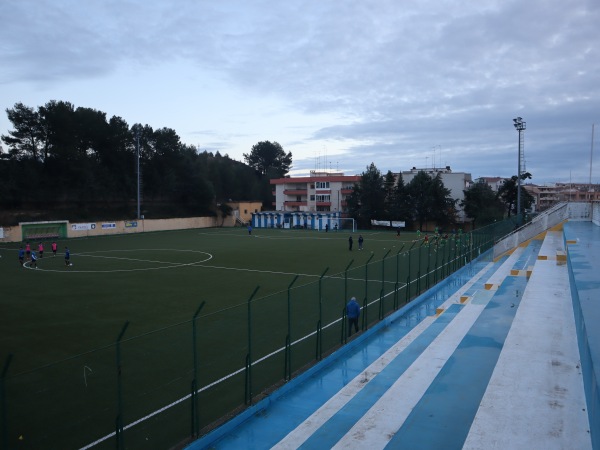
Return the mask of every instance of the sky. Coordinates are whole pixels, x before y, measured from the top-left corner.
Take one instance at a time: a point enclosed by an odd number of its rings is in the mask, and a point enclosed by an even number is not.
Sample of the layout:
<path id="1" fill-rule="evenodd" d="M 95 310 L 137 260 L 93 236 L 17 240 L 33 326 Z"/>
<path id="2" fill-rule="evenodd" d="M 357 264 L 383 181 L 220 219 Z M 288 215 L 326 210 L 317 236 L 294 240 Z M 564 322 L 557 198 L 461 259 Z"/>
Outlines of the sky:
<path id="1" fill-rule="evenodd" d="M 131 126 L 136 123 L 175 130 L 185 144 L 242 161 L 255 143 L 274 140 L 293 156 L 292 176 L 305 175 L 311 170 L 337 170 L 349 175 L 361 173 L 372 163 L 382 172 L 450 166 L 453 172 L 468 172 L 474 177 L 508 177 L 518 174 L 519 146 L 513 118 L 522 117 L 525 123 L 522 170 L 532 173 L 531 183 L 542 185 L 563 182 L 600 183 L 600 161 L 594 154 L 600 152 L 600 3 L 596 0 L 485 0 L 463 3 L 452 0 L 218 0 L 1 0 L 0 5 L 0 135 L 13 129 L 5 111 L 20 102 L 34 109 L 56 99 L 121 117 Z"/>

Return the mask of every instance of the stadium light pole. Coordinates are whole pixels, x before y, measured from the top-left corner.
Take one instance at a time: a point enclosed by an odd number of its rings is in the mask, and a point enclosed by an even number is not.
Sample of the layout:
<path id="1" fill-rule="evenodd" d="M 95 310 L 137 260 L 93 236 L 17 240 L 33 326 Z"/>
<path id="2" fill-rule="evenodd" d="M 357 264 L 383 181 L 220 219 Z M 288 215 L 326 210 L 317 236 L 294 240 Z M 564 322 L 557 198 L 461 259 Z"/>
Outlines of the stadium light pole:
<path id="1" fill-rule="evenodd" d="M 518 131 L 518 162 L 517 183 L 518 181 L 517 190 L 517 225 L 520 226 L 521 224 L 521 183 L 522 161 L 523 139 L 522 133 L 526 128 L 526 124 L 521 117 L 516 117 L 518 118 L 513 119 L 515 129 Z"/>
<path id="2" fill-rule="evenodd" d="M 136 135 L 135 133 L 136 141 L 136 150 L 137 178 L 137 220 L 140 220 L 140 164 L 140 159 L 139 136 L 139 130 L 136 130 Z"/>

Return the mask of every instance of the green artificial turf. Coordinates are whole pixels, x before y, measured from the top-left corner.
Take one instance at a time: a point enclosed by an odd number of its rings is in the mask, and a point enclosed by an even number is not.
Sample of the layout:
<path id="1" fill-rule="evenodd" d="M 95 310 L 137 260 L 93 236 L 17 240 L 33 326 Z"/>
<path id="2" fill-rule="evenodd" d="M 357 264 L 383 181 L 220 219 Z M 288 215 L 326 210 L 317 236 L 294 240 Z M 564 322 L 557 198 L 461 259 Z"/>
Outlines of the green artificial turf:
<path id="1" fill-rule="evenodd" d="M 273 356 L 253 366 L 252 396 L 285 378 L 287 368 L 294 372 L 317 358 L 316 332 L 319 323 L 323 328 L 321 347 L 324 353 L 340 345 L 342 328 L 340 317 L 349 296 L 356 296 L 360 304 L 385 296 L 385 314 L 393 309 L 392 293 L 398 279 L 400 288 L 408 276 L 407 253 L 398 253 L 411 247 L 415 233 L 364 232 L 364 250 L 358 251 L 358 233 L 354 233 L 354 251 L 348 249 L 349 232 L 319 232 L 308 230 L 253 230 L 251 237 L 244 228 L 188 230 L 75 239 L 59 242 L 58 256 L 53 257 L 45 241 L 46 255 L 38 261 L 38 270 L 19 266 L 17 254 L 18 244 L 0 244 L 2 283 L 0 303 L 0 363 L 7 368 L 4 384 L 9 440 L 16 448 L 67 448 L 84 446 L 114 431 L 115 417 L 120 409 L 125 426 L 189 394 L 194 373 L 194 347 L 198 387 L 205 386 L 244 368 L 248 356 L 254 362 L 273 352 Z M 186 400 L 125 431 L 124 435 L 129 441 L 148 440 L 164 448 L 175 444 L 190 433 L 190 400 Z M 201 428 L 245 402 L 245 384 L 243 371 L 198 394 Z M 366 309 L 370 324 L 378 320 L 378 304 Z M 117 362 L 115 341 L 127 323 L 120 347 L 120 367 Z M 192 317 L 204 302 L 196 323 L 196 348 L 192 336 Z M 426 268 L 425 254 L 433 267 L 433 252 L 421 250 L 421 269 Z M 285 346 L 288 335 L 293 344 L 288 367 L 285 363 Z M 66 267 L 63 258 L 64 245 L 70 246 L 72 266 Z M 99 448 L 114 447 L 114 436 L 99 443 Z M 420 269 L 413 252 L 411 277 Z M 7 367 L 8 355 L 13 355 Z"/>

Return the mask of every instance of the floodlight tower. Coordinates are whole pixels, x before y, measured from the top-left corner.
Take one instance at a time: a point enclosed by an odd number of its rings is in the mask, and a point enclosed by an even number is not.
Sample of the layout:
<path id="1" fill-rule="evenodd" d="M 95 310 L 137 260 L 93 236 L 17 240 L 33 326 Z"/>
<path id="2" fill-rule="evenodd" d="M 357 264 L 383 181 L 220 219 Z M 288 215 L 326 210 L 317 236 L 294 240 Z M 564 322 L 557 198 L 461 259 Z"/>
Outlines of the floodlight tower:
<path id="1" fill-rule="evenodd" d="M 518 171 L 517 175 L 518 179 L 517 196 L 517 225 L 521 225 L 521 216 L 520 218 L 521 210 L 521 178 L 523 162 L 523 149 L 524 139 L 523 132 L 526 128 L 526 124 L 521 117 L 516 117 L 518 118 L 513 119 L 515 129 L 518 131 Z"/>
<path id="2" fill-rule="evenodd" d="M 139 221 L 141 217 L 140 212 L 140 189 L 141 191 L 140 184 L 140 151 L 139 140 L 140 136 L 139 129 L 136 129 L 135 135 L 136 141 L 136 162 L 137 168 L 136 166 L 137 172 L 137 220 Z"/>

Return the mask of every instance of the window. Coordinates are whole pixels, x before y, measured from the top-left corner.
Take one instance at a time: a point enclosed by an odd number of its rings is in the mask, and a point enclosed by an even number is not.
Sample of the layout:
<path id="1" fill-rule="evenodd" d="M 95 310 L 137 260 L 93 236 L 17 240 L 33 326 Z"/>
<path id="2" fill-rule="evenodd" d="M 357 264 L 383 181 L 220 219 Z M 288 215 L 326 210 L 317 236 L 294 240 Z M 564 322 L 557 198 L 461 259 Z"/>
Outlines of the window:
<path id="1" fill-rule="evenodd" d="M 330 185 L 330 183 L 328 182 L 316 182 L 316 189 L 329 189 Z"/>
<path id="2" fill-rule="evenodd" d="M 315 195 L 310 195 L 310 199 L 311 201 L 315 201 Z"/>
<path id="3" fill-rule="evenodd" d="M 324 195 L 316 195 L 316 201 L 319 202 L 330 202 L 330 195 L 328 194 Z"/>
<path id="4" fill-rule="evenodd" d="M 244 214 L 247 214 L 247 209 L 244 209 Z"/>

